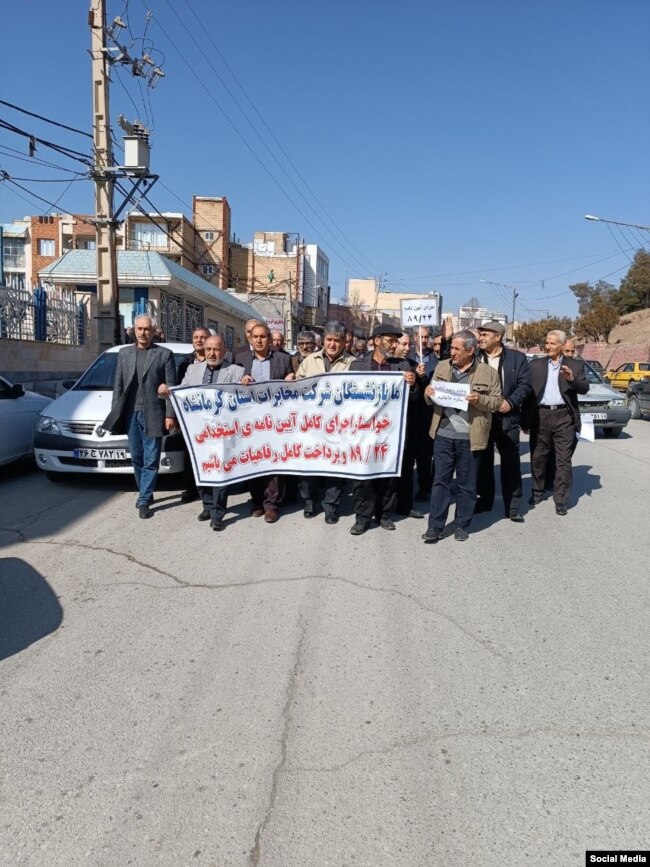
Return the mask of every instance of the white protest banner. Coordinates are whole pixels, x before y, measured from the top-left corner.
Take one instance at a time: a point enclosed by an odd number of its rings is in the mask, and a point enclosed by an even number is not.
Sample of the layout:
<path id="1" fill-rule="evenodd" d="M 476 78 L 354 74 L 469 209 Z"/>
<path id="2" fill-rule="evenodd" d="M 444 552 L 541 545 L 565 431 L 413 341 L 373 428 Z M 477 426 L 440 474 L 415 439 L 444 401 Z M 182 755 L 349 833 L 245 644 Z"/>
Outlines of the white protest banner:
<path id="1" fill-rule="evenodd" d="M 593 417 L 591 414 L 581 414 L 580 418 L 581 420 L 581 430 L 576 434 L 579 441 L 584 441 L 594 443 L 595 441 L 595 429 Z"/>
<path id="2" fill-rule="evenodd" d="M 439 325 L 438 316 L 438 298 L 419 298 L 421 299 L 400 299 L 401 315 L 401 325 L 405 328 L 421 325 L 429 326 L 434 325 Z"/>
<path id="3" fill-rule="evenodd" d="M 285 323 L 283 318 L 277 317 L 267 317 L 265 321 L 271 331 L 277 331 L 283 334 L 285 333 Z"/>
<path id="4" fill-rule="evenodd" d="M 197 486 L 218 486 L 275 473 L 335 476 L 365 479 L 400 475 L 406 420 L 408 390 L 402 372 L 381 372 L 349 371 L 328 374 L 295 381 L 274 381 L 250 385 L 230 384 L 175 387 L 171 392 L 171 399 L 189 450 Z"/>
<path id="5" fill-rule="evenodd" d="M 431 384 L 435 392 L 433 398 L 434 403 L 442 407 L 448 407 L 463 411 L 468 409 L 467 395 L 471 392 L 469 383 L 459 383 L 433 380 Z"/>

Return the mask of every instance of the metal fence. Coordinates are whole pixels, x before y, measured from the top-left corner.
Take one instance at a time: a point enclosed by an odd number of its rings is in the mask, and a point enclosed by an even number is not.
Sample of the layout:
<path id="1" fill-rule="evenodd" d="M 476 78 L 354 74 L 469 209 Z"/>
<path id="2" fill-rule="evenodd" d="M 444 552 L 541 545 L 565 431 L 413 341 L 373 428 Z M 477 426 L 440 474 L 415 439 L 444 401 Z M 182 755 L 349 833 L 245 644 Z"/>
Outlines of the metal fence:
<path id="1" fill-rule="evenodd" d="M 83 302 L 75 300 L 74 294 L 58 289 L 47 289 L 40 287 L 33 290 L 5 287 L 0 287 L 0 339 L 18 339 L 74 345 L 83 345 L 86 338 L 86 309 Z"/>

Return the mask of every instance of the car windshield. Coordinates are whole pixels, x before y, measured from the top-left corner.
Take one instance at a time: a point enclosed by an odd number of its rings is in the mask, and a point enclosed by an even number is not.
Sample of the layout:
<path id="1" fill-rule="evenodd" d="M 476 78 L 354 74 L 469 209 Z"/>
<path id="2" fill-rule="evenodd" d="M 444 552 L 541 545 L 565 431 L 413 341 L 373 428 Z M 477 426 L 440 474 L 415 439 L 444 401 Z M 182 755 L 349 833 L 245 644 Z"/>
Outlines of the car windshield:
<path id="1" fill-rule="evenodd" d="M 587 381 L 591 384 L 607 384 L 601 375 L 592 367 L 590 363 L 585 362 L 585 373 Z"/>
<path id="2" fill-rule="evenodd" d="M 75 385 L 73 390 L 104 391 L 112 391 L 114 382 L 118 355 L 118 352 L 106 352 L 99 357 L 84 373 Z M 175 363 L 177 370 L 181 360 L 184 358 L 184 354 L 174 354 Z"/>

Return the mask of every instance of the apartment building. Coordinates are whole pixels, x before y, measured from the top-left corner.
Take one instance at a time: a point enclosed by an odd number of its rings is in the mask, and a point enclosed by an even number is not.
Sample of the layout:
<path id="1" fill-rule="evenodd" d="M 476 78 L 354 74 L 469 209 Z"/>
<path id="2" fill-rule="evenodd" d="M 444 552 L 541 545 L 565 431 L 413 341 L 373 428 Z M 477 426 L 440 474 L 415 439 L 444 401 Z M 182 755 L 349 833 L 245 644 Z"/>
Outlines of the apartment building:
<path id="1" fill-rule="evenodd" d="M 91 215 L 73 214 L 54 214 L 50 215 L 28 216 L 2 226 L 2 255 L 5 284 L 14 288 L 24 289 L 39 286 L 39 272 L 55 261 L 66 252 L 70 250 L 87 250 L 95 248 L 95 229 Z"/>

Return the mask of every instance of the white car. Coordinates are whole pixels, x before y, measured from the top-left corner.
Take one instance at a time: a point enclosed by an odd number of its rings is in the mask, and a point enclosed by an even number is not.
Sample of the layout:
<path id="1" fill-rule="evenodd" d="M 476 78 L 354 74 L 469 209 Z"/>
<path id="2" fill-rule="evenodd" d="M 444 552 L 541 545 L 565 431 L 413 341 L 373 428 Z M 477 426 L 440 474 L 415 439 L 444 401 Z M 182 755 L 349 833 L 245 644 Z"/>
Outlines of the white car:
<path id="1" fill-rule="evenodd" d="M 127 435 L 111 435 L 101 427 L 110 411 L 118 352 L 125 347 L 117 346 L 109 349 L 100 356 L 95 361 L 69 390 L 52 402 L 39 419 L 34 444 L 36 463 L 52 481 L 61 480 L 66 473 L 133 474 Z M 179 473 L 185 469 L 185 455 L 182 436 L 178 431 L 164 437 L 159 472 L 163 474 Z M 161 344 L 173 351 L 177 367 L 182 359 L 194 350 L 191 344 Z"/>
<path id="2" fill-rule="evenodd" d="M 51 399 L 30 391 L 26 391 L 22 385 L 10 383 L 7 379 L 0 377 L 0 466 L 32 454 L 34 449 L 34 434 L 41 411 L 51 403 Z"/>

